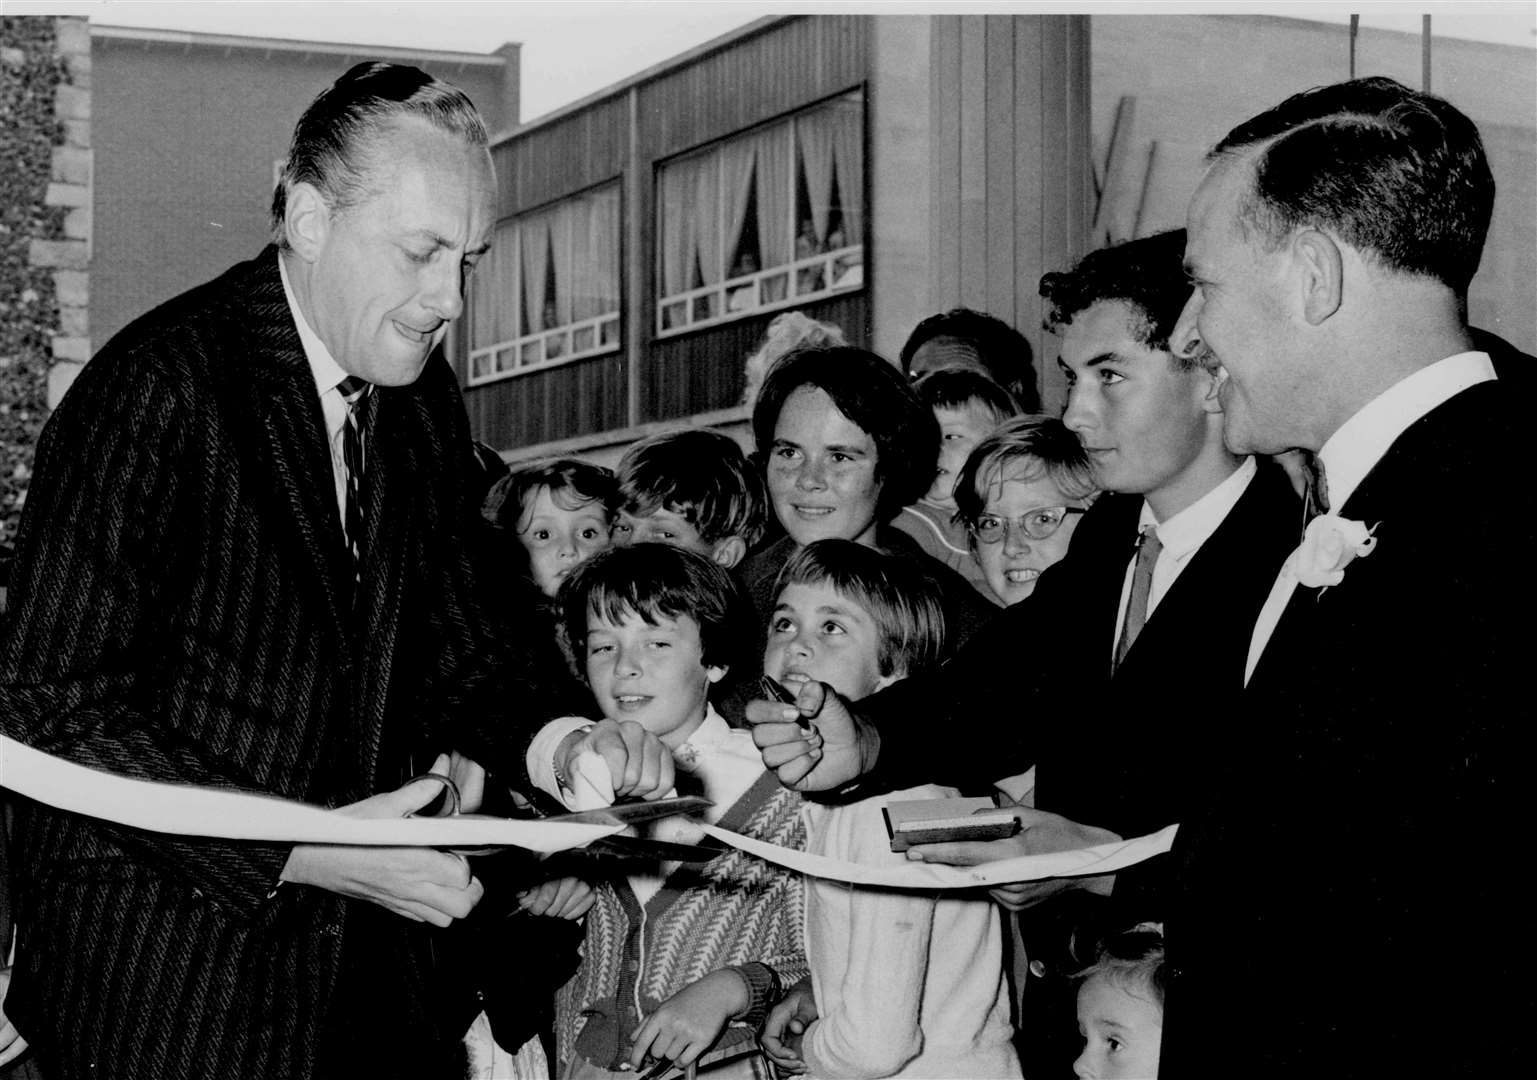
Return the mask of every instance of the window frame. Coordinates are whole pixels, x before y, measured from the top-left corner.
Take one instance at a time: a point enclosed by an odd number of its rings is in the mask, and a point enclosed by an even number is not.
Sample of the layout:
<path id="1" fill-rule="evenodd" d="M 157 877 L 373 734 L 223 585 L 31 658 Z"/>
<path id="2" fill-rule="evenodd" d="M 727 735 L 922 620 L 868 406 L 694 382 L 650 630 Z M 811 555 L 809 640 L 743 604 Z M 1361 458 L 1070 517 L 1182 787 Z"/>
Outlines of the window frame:
<path id="1" fill-rule="evenodd" d="M 549 212 L 567 202 L 590 198 L 612 189 L 617 203 L 614 274 L 616 307 L 599 315 L 481 345 L 473 340 L 473 321 L 465 319 L 465 384 L 468 389 L 559 367 L 570 363 L 620 352 L 623 348 L 624 274 L 624 186 L 622 177 L 613 177 L 578 191 L 572 192 L 512 215 L 498 223 L 498 241 L 504 228 L 512 233 L 514 274 L 510 292 L 516 303 L 523 304 L 523 231 L 519 226 L 524 220 Z M 576 337 L 590 331 L 593 344 L 580 349 L 574 348 Z M 477 360 L 490 356 L 490 369 L 477 375 Z M 499 367 L 500 356 L 507 352 L 514 358 L 511 366 Z M 552 356 L 548 352 L 553 344 L 562 345 L 562 351 Z M 535 351 L 531 359 L 519 360 L 529 350 Z M 608 340 L 603 339 L 605 326 L 612 331 Z"/>
<path id="2" fill-rule="evenodd" d="M 741 130 L 657 162 L 652 184 L 656 238 L 655 265 L 656 295 L 653 305 L 653 335 L 656 340 L 672 339 L 696 331 L 860 291 L 868 284 L 865 236 L 869 221 L 868 144 L 868 101 L 862 85 L 839 92 L 761 124 Z M 723 276 L 719 282 L 663 296 L 663 171 L 687 159 L 720 153 L 721 147 L 734 140 L 748 138 L 771 127 L 783 126 L 790 141 L 790 218 L 788 225 L 793 240 L 796 231 L 800 162 L 794 124 L 800 117 L 831 106 L 841 99 L 857 100 L 860 110 L 859 148 L 863 203 L 858 209 L 861 235 L 853 243 L 736 277 Z M 717 198 L 717 225 L 721 244 L 725 244 L 726 199 Z M 784 278 L 784 296 L 765 300 L 769 281 Z M 820 272 L 823 286 L 800 291 L 803 275 Z M 694 316 L 697 302 L 713 296 L 713 314 Z M 742 290 L 751 290 L 746 303 L 732 311 L 731 302 Z M 668 313 L 677 308 L 684 320 L 667 324 Z M 726 181 L 723 174 L 716 182 L 723 187 Z"/>

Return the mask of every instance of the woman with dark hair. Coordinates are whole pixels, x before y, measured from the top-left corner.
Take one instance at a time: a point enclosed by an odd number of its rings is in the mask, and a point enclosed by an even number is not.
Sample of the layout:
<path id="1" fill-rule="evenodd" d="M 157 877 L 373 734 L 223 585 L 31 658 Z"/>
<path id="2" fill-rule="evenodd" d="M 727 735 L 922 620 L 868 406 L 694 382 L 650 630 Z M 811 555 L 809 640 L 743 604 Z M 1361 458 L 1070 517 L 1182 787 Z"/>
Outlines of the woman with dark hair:
<path id="1" fill-rule="evenodd" d="M 939 432 L 935 416 L 894 364 L 867 350 L 845 346 L 800 349 L 783 356 L 767 373 L 752 415 L 757 460 L 763 468 L 770 504 L 786 535 L 750 557 L 740 569 L 757 608 L 760 635 L 766 632 L 777 574 L 793 553 L 812 541 L 832 538 L 849 540 L 906 558 L 926 577 L 936 582 L 944 599 L 947 652 L 954 649 L 993 612 L 991 606 L 955 572 L 923 552 L 910 536 L 889 526 L 890 519 L 929 488 L 936 470 Z"/>

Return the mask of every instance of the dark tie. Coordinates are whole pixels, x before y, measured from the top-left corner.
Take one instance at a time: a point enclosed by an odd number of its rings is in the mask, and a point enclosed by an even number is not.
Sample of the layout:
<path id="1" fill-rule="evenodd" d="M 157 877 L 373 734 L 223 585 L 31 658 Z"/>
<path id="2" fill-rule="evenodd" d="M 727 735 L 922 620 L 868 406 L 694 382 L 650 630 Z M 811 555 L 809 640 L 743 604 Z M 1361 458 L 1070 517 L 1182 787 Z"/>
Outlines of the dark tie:
<path id="1" fill-rule="evenodd" d="M 1314 518 L 1329 511 L 1328 489 L 1322 461 L 1314 453 L 1302 451 L 1303 477 L 1303 525 L 1304 531 Z"/>
<path id="2" fill-rule="evenodd" d="M 1137 551 L 1131 589 L 1121 633 L 1115 649 L 1114 667 L 1118 668 L 1146 622 L 1153 573 L 1161 550 L 1161 543 L 1156 532 L 1156 525 L 1142 526 L 1137 543 Z"/>
<path id="3" fill-rule="evenodd" d="M 347 376 L 337 386 L 347 407 L 342 433 L 342 443 L 345 484 L 344 532 L 353 562 L 355 584 L 360 583 L 363 533 L 361 491 L 364 462 L 364 441 L 360 415 L 364 399 L 370 384 L 354 376 Z"/>

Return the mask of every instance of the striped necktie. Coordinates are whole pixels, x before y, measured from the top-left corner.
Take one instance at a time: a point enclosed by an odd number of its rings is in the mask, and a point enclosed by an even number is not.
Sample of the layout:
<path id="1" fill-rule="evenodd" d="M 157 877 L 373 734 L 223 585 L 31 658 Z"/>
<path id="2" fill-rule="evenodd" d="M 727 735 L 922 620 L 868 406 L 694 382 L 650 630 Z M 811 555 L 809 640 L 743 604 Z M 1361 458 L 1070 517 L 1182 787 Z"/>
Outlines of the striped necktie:
<path id="1" fill-rule="evenodd" d="M 347 407 L 342 433 L 342 444 L 345 485 L 344 531 L 349 551 L 353 560 L 355 585 L 361 582 L 362 543 L 363 533 L 361 491 L 364 463 L 364 438 L 360 416 L 362 404 L 371 385 L 356 376 L 347 376 L 336 386 Z"/>
<path id="2" fill-rule="evenodd" d="M 1145 525 L 1140 532 L 1130 594 L 1120 636 L 1115 649 L 1114 668 L 1118 668 L 1145 624 L 1147 618 L 1153 573 L 1162 547 L 1154 525 Z"/>

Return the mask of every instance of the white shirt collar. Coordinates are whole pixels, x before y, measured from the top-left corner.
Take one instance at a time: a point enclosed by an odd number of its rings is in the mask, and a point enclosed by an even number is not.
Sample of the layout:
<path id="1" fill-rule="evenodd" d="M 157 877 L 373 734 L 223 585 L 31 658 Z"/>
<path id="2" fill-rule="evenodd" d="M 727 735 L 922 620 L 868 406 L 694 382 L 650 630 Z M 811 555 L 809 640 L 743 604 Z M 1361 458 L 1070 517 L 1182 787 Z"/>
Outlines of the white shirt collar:
<path id="1" fill-rule="evenodd" d="M 675 760 L 695 757 L 701 753 L 708 753 L 730 741 L 733 730 L 719 714 L 712 704 L 707 704 L 706 715 L 699 727 L 695 729 L 674 754 Z"/>
<path id="2" fill-rule="evenodd" d="M 1251 456 L 1219 484 L 1193 503 L 1162 522 L 1158 522 L 1149 504 L 1144 500 L 1138 526 L 1154 525 L 1164 555 L 1179 560 L 1197 550 L 1215 531 L 1244 493 L 1256 472 L 1256 460 Z"/>
<path id="3" fill-rule="evenodd" d="M 1487 353 L 1470 351 L 1447 357 L 1407 376 L 1361 408 L 1328 439 L 1317 455 L 1323 463 L 1330 510 L 1336 512 L 1344 506 L 1371 468 L 1384 456 L 1394 441 L 1415 422 L 1466 388 L 1497 378 Z"/>
<path id="4" fill-rule="evenodd" d="M 279 252 L 277 258 L 286 300 L 297 327 L 302 346 L 319 394 L 324 399 L 326 394 L 337 386 L 348 374 L 336 362 L 324 344 L 309 325 L 298 304 L 289 279 L 283 254 Z"/>

